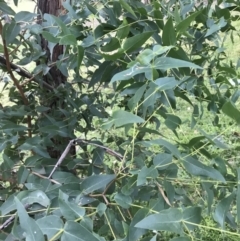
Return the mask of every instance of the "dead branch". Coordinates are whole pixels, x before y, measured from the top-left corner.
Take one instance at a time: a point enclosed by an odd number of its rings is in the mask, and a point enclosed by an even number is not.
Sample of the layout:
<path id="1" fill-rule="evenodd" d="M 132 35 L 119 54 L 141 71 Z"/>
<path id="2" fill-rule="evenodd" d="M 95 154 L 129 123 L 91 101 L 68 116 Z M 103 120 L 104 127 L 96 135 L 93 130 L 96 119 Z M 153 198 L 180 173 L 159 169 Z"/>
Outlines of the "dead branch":
<path id="1" fill-rule="evenodd" d="M 50 179 L 57 168 L 57 167 L 61 165 L 62 162 L 66 157 L 70 150 L 72 145 L 74 145 L 82 143 L 89 145 L 95 146 L 101 148 L 107 152 L 109 154 L 117 158 L 122 162 L 124 157 L 119 153 L 114 151 L 109 148 L 92 142 L 84 139 L 77 138 L 72 140 L 71 140 L 67 146 L 57 162 L 54 167 L 52 171 L 48 177 L 48 179 Z"/>

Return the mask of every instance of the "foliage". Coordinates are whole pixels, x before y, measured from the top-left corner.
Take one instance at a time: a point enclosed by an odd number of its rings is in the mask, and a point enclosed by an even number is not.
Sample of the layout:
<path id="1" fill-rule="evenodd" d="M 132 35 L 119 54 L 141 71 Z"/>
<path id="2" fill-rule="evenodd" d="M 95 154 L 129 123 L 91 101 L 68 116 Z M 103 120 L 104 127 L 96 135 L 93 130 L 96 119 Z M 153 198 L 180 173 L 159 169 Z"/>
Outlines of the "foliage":
<path id="1" fill-rule="evenodd" d="M 24 11 L 15 13 L 4 1 L 0 1 L 0 8 L 3 13 L 11 15 L 11 23 L 0 24 L 2 40 L 0 62 L 9 99 L 9 103 L 1 103 L 0 116 L 0 149 L 3 160 L 1 166 L 2 179 L 1 202 L 2 227 L 1 240 L 77 240 L 81 241 L 98 240 L 164 240 L 181 241 L 210 239 L 208 230 L 228 240 L 239 238 L 240 202 L 240 169 L 228 162 L 227 155 L 235 162 L 234 156 L 239 149 L 238 137 L 234 143 L 228 136 L 240 136 L 237 131 L 230 131 L 240 123 L 238 79 L 239 63 L 226 60 L 224 42 L 229 35 L 233 42 L 237 32 L 233 24 L 239 17 L 239 1 L 217 1 L 215 8 L 211 1 L 197 5 L 194 1 L 152 1 L 148 5 L 136 0 L 103 1 L 92 4 L 87 1 L 76 1 L 72 6 L 68 0 L 62 4 L 66 10 L 63 15 L 56 17 L 46 13 L 42 15 L 43 25 L 36 22 L 36 14 Z M 46 53 L 41 46 L 41 36 L 47 40 L 50 54 L 57 44 L 64 45 L 64 53 L 57 62 L 47 61 Z M 49 75 L 49 70 L 56 66 L 69 81 L 54 87 L 54 81 L 47 83 L 42 78 Z M 63 154 L 58 160 L 51 157 L 48 147 L 53 147 Z M 73 157 L 68 152 L 72 145 L 77 147 L 77 154 Z M 200 126 L 206 115 L 210 116 L 206 126 Z M 218 133 L 210 133 L 208 128 L 217 128 Z M 188 135 L 183 134 L 183 130 L 190 130 Z M 34 66 L 30 71 L 23 67 Z M 204 219 L 210 220 L 211 226 Z M 92 27 L 93 15 L 95 19 Z M 190 114 L 186 106 L 190 107 Z"/>

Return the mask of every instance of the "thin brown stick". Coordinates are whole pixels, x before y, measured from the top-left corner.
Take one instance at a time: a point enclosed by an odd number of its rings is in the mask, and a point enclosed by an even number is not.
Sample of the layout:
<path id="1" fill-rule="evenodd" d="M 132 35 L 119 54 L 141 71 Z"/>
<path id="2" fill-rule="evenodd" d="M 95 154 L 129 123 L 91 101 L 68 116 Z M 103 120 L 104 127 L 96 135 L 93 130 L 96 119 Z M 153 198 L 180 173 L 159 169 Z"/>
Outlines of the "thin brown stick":
<path id="1" fill-rule="evenodd" d="M 119 153 L 114 151 L 107 147 L 94 143 L 90 142 L 90 141 L 78 138 L 76 139 L 71 140 L 58 160 L 49 176 L 48 175 L 48 179 L 50 179 L 57 168 L 57 167 L 61 165 L 62 162 L 65 158 L 69 152 L 72 146 L 80 143 L 84 143 L 90 145 L 91 145 L 102 148 L 103 149 L 109 154 L 115 157 L 116 157 L 122 161 L 124 157 L 120 154 Z"/>
<path id="2" fill-rule="evenodd" d="M 37 176 L 43 179 L 49 179 L 49 178 L 38 173 L 34 172 L 32 172 L 32 174 Z M 56 184 L 60 184 L 58 185 L 62 184 L 52 179 L 50 179 L 51 182 Z"/>
<path id="3" fill-rule="evenodd" d="M 155 182 L 157 186 L 159 191 L 167 204 L 170 206 L 172 206 L 169 200 L 165 194 L 163 189 L 162 188 L 162 187 L 157 181 Z"/>
<path id="4" fill-rule="evenodd" d="M 103 149 L 109 154 L 118 158 L 122 161 L 124 157 L 119 153 L 114 151 L 109 148 L 105 146 L 100 145 L 87 140 L 81 139 L 79 139 L 79 138 L 75 140 L 76 143 L 80 142 L 94 146 L 99 147 Z"/>
<path id="5" fill-rule="evenodd" d="M 71 148 L 74 143 L 75 140 L 71 140 L 67 146 L 57 162 L 54 167 L 52 171 L 48 177 L 48 179 L 50 179 L 57 168 L 62 162 L 65 158 L 69 152 Z"/>

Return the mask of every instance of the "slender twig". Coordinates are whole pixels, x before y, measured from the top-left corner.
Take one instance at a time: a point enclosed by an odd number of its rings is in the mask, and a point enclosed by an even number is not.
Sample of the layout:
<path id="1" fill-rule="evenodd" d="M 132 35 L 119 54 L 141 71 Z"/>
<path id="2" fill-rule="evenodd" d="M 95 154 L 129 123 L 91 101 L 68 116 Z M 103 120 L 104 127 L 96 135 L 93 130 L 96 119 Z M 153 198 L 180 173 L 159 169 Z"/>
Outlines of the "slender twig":
<path id="1" fill-rule="evenodd" d="M 37 176 L 43 179 L 48 179 L 48 177 L 47 177 L 35 172 L 32 172 L 32 174 Z M 50 179 L 51 182 L 57 184 L 61 185 L 62 184 L 52 179 Z"/>
<path id="2" fill-rule="evenodd" d="M 49 176 L 48 175 L 48 179 L 50 179 L 57 168 L 59 166 L 60 166 L 63 161 L 66 157 L 70 150 L 72 146 L 77 144 L 78 143 L 82 143 L 98 147 L 103 149 L 109 154 L 115 157 L 116 157 L 122 161 L 123 160 L 123 156 L 117 152 L 116 152 L 112 150 L 107 147 L 94 143 L 90 141 L 78 138 L 71 140 L 58 160 Z"/>
<path id="3" fill-rule="evenodd" d="M 157 186 L 159 191 L 167 204 L 170 206 L 172 206 L 169 200 L 165 194 L 163 189 L 162 188 L 162 187 L 157 181 L 155 182 Z"/>
<path id="4" fill-rule="evenodd" d="M 87 144 L 94 146 L 99 147 L 103 149 L 109 154 L 118 158 L 122 161 L 124 157 L 119 153 L 114 151 L 109 148 L 105 146 L 100 145 L 87 140 L 81 139 L 80 140 L 79 138 L 75 140 L 76 143 L 79 142 Z"/>
<path id="5" fill-rule="evenodd" d="M 52 171 L 48 177 L 48 179 L 50 179 L 55 171 L 59 165 L 61 165 L 62 162 L 65 158 L 69 152 L 71 148 L 74 143 L 75 140 L 71 140 L 67 146 L 57 162 Z"/>

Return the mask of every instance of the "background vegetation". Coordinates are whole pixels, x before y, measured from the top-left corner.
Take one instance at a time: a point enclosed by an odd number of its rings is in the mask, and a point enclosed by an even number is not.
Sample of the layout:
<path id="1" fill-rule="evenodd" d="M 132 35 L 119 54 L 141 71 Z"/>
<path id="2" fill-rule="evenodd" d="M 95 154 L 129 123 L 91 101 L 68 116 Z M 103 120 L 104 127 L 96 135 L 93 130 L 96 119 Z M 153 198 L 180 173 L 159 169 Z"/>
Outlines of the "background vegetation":
<path id="1" fill-rule="evenodd" d="M 137 0 L 99 1 L 91 3 L 87 1 L 64 1 L 56 16 L 42 11 L 40 3 L 38 14 L 33 12 L 33 1 L 14 1 L 9 5 L 1 0 L 0 7 L 2 14 L 0 33 L 2 40 L 0 47 L 0 66 L 2 70 L 0 117 L 1 186 L 0 194 L 1 204 L 0 240 L 61 240 L 86 241 L 93 240 L 156 241 L 164 240 L 178 241 L 201 240 L 239 240 L 240 201 L 239 132 L 240 115 L 239 108 L 239 69 L 240 65 L 239 24 L 240 1 L 179 1 L 175 0 L 146 3 Z"/>

